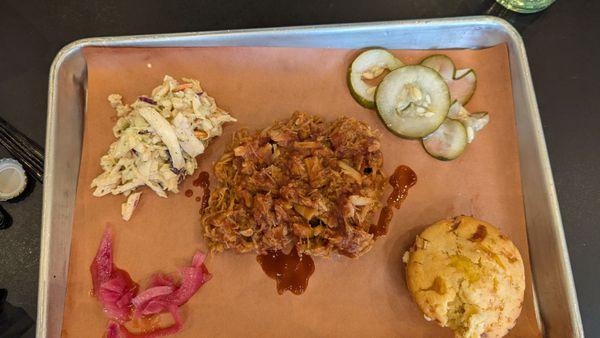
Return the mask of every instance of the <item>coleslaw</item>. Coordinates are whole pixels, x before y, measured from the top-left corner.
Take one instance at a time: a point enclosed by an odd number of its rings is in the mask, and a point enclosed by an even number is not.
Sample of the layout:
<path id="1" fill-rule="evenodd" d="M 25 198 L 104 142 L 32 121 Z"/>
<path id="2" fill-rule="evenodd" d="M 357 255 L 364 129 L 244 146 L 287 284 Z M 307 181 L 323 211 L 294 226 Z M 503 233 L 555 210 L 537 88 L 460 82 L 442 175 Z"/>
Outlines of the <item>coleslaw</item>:
<path id="1" fill-rule="evenodd" d="M 117 94 L 109 95 L 108 100 L 117 113 L 118 119 L 112 131 L 116 139 L 110 146 L 107 153 L 99 159 L 103 172 L 91 182 L 91 187 L 95 188 L 93 195 L 98 197 L 110 194 L 116 195 L 123 194 L 129 198 L 122 206 L 122 218 L 128 221 L 139 201 L 140 193 L 135 193 L 138 188 L 147 186 L 159 196 L 166 198 L 168 192 L 177 193 L 179 184 L 188 175 L 192 175 L 197 167 L 196 157 L 204 152 L 211 138 L 222 135 L 222 125 L 227 122 L 233 122 L 237 120 L 217 106 L 215 100 L 205 93 L 197 80 L 184 78 L 181 83 L 167 75 L 160 86 L 154 88 L 150 96 L 140 96 L 133 104 L 124 104 L 122 96 Z"/>

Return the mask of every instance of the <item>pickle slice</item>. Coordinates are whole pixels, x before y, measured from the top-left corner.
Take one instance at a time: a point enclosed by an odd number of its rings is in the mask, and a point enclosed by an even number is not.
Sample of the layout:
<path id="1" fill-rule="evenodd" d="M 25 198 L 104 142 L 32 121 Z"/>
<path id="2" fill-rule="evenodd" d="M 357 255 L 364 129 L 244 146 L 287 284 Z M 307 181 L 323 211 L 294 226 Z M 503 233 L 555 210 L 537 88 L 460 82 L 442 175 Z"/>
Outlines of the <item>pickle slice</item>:
<path id="1" fill-rule="evenodd" d="M 436 131 L 427 136 L 422 139 L 423 146 L 430 155 L 440 160 L 452 160 L 460 156 L 464 151 L 468 143 L 467 140 L 467 133 L 465 128 L 461 122 L 447 118 Z"/>
<path id="2" fill-rule="evenodd" d="M 457 100 L 450 106 L 448 114 L 448 118 L 460 121 L 464 126 L 466 130 L 467 134 L 468 143 L 471 143 L 475 137 L 475 134 L 486 126 L 489 122 L 490 118 L 488 112 L 483 112 L 471 113 L 466 110 Z"/>
<path id="3" fill-rule="evenodd" d="M 428 67 L 437 71 L 444 79 L 447 83 L 451 94 L 452 99 L 456 99 L 460 103 L 464 105 L 470 100 L 476 88 L 477 78 L 473 69 L 456 69 L 455 65 L 451 58 L 442 54 L 434 54 L 422 60 L 421 65 Z"/>
<path id="4" fill-rule="evenodd" d="M 421 65 L 412 65 L 399 68 L 389 73 L 378 86 L 375 98 L 378 113 L 388 129 L 399 136 L 407 138 L 421 138 L 435 131 L 442 123 L 446 117 L 450 106 L 450 96 L 448 87 L 445 81 L 436 71 Z"/>
<path id="5" fill-rule="evenodd" d="M 372 80 L 382 75 L 385 70 L 391 71 L 403 66 L 402 62 L 389 52 L 383 49 L 371 49 L 365 51 L 358 55 L 349 68 L 347 80 L 351 95 L 361 105 L 367 108 L 375 109 L 374 95 L 376 91 L 376 86 L 369 85 L 363 80 Z"/>

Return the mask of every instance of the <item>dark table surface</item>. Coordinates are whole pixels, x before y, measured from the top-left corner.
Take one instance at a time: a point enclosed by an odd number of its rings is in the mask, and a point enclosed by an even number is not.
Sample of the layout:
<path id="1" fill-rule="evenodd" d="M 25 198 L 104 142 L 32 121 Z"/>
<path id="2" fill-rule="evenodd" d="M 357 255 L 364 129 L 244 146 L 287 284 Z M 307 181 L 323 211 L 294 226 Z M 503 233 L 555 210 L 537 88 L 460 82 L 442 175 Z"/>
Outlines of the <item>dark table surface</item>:
<path id="1" fill-rule="evenodd" d="M 560 0 L 543 13 L 532 15 L 519 15 L 504 10 L 492 1 L 443 0 L 281 1 L 274 0 L 186 1 L 136 1 L 114 0 L 95 1 L 75 0 L 40 1 L 0 0 L 0 115 L 43 146 L 45 136 L 47 89 L 49 68 L 55 54 L 67 43 L 84 37 L 212 30 L 441 17 L 487 14 L 500 16 L 510 21 L 522 34 L 527 50 L 560 204 L 585 332 L 588 337 L 600 337 L 600 251 L 600 143 L 600 115 L 598 108 L 600 81 L 600 1 L 587 0 Z M 42 192 L 42 184 L 35 184 L 28 197 L 17 203 L 1 203 L 15 219 L 13 226 L 0 232 L 0 288 L 8 288 L 8 300 L 13 306 L 21 307 L 34 319 L 36 314 Z M 0 149 L 0 158 L 9 156 L 4 149 Z M 34 336 L 32 328 L 25 336 Z"/>

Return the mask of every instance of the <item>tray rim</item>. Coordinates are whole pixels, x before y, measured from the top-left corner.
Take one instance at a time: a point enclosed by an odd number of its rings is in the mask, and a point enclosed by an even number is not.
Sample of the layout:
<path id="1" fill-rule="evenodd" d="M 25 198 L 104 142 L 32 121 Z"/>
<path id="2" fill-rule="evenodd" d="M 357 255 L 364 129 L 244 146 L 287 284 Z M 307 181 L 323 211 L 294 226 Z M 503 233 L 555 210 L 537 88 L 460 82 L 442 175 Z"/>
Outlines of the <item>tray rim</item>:
<path id="1" fill-rule="evenodd" d="M 36 323 L 36 337 L 48 337 L 47 320 L 49 307 L 47 302 L 50 258 L 50 243 L 52 231 L 51 223 L 53 210 L 51 206 L 53 191 L 53 187 L 50 183 L 57 168 L 52 156 L 55 150 L 54 142 L 56 134 L 55 122 L 58 112 L 56 106 L 59 92 L 57 84 L 61 68 L 66 60 L 73 54 L 88 46 L 121 47 L 133 47 L 151 42 L 157 47 L 162 46 L 166 47 L 175 42 L 184 42 L 188 39 L 203 37 L 219 38 L 236 35 L 241 38 L 263 34 L 299 34 L 315 30 L 332 33 L 336 31 L 353 32 L 372 30 L 376 28 L 391 28 L 410 27 L 417 28 L 432 24 L 441 24 L 445 26 L 462 26 L 470 24 L 484 24 L 496 26 L 514 43 L 515 51 L 520 60 L 524 77 L 524 93 L 532 119 L 535 137 L 540 149 L 538 154 L 539 160 L 543 165 L 542 176 L 551 212 L 552 226 L 556 236 L 556 244 L 561 255 L 561 261 L 557 263 L 563 266 L 564 273 L 562 275 L 566 289 L 567 305 L 574 337 L 584 337 L 584 333 L 563 225 L 545 139 L 523 39 L 515 28 L 505 20 L 497 17 L 484 15 L 464 17 L 383 21 L 334 24 L 294 26 L 225 30 L 173 33 L 95 37 L 79 39 L 67 44 L 58 52 L 51 65 L 49 78 L 46 144 L 45 156 L 47 160 L 44 181 L 38 295 L 38 313 Z M 534 298 L 537 298 L 535 280 L 531 280 L 534 290 Z M 535 266 L 530 262 L 532 270 Z"/>

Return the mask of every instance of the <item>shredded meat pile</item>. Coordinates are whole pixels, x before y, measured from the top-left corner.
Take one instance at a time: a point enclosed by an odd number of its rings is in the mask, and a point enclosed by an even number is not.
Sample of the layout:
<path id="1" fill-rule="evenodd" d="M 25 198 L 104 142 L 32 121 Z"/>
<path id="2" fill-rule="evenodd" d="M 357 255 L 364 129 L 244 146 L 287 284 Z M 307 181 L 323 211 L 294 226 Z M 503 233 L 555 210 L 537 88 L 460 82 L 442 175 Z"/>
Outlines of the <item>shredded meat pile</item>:
<path id="1" fill-rule="evenodd" d="M 209 203 L 203 214 L 201 222 L 211 250 L 219 252 L 229 248 L 241 253 L 254 250 L 261 255 L 274 250 L 288 251 L 295 246 L 299 252 L 319 256 L 328 256 L 333 252 L 355 258 L 367 252 L 375 241 L 370 231 L 372 225 L 370 221 L 378 207 L 385 181 L 382 169 L 383 162 L 378 132 L 371 129 L 368 125 L 353 118 L 341 117 L 331 123 L 324 122 L 321 118 L 297 111 L 289 120 L 276 122 L 273 126 L 253 134 L 244 129 L 235 135 L 231 147 L 213 167 L 219 185 L 210 196 Z"/>

